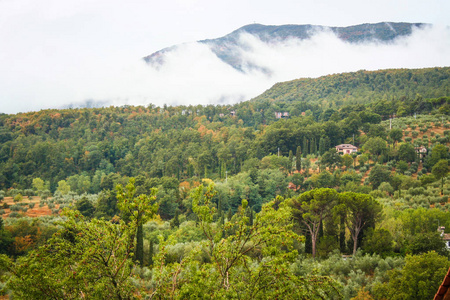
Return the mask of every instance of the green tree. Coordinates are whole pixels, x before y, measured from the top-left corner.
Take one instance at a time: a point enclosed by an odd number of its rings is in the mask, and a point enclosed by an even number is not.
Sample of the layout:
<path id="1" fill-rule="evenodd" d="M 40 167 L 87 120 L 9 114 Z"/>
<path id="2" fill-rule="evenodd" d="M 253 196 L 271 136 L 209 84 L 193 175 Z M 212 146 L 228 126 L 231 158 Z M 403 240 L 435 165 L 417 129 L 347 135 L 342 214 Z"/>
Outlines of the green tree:
<path id="1" fill-rule="evenodd" d="M 396 144 L 401 141 L 401 140 L 403 136 L 403 131 L 400 129 L 396 128 L 389 131 L 389 136 Z"/>
<path id="2" fill-rule="evenodd" d="M 58 191 L 63 195 L 65 195 L 69 193 L 71 189 L 69 184 L 64 180 L 60 180 L 58 183 L 57 191 Z"/>
<path id="3" fill-rule="evenodd" d="M 432 173 L 437 180 L 441 179 L 441 194 L 442 196 L 443 192 L 444 179 L 447 175 L 449 171 L 448 160 L 446 159 L 441 159 L 434 165 L 432 169 Z"/>
<path id="4" fill-rule="evenodd" d="M 418 233 L 410 237 L 411 238 L 407 241 L 406 252 L 413 254 L 418 254 L 425 253 L 429 251 L 435 251 L 441 255 L 448 256 L 449 252 L 444 241 L 441 236 L 437 231 L 432 232 Z"/>
<path id="5" fill-rule="evenodd" d="M 252 225 L 249 221 L 247 200 L 242 200 L 241 208 L 232 219 L 226 222 L 223 226 L 213 223 L 213 217 L 216 213 L 216 209 L 212 202 L 216 192 L 212 184 L 205 189 L 202 185 L 192 192 L 192 208 L 198 217 L 199 225 L 203 232 L 206 239 L 202 244 L 179 262 L 171 264 L 165 264 L 164 259 L 167 254 L 167 245 L 175 241 L 170 237 L 166 242 L 160 237 L 160 250 L 155 258 L 154 279 L 158 283 L 150 297 L 155 298 L 185 299 L 202 298 L 207 295 L 213 299 L 275 299 L 279 298 L 300 299 L 311 299 L 332 298 L 338 295 L 336 283 L 329 278 L 321 276 L 294 276 L 289 264 L 299 255 L 293 246 L 293 241 L 301 241 L 302 237 L 295 234 L 292 230 L 292 224 L 289 220 L 291 215 L 291 209 L 286 201 L 280 197 L 275 200 L 263 205 L 261 212 L 255 215 Z M 199 253 L 206 255 L 206 262 L 200 264 L 194 258 Z M 224 231 L 229 233 L 224 236 Z"/>
<path id="6" fill-rule="evenodd" d="M 4 223 L 3 218 L 0 217 L 0 254 L 5 254 L 9 251 L 8 250 L 13 243 L 14 242 L 14 238 L 11 236 L 11 232 L 5 229 L 4 227 Z"/>
<path id="7" fill-rule="evenodd" d="M 339 195 L 341 199 L 341 203 L 343 203 L 346 215 L 346 218 L 345 218 L 347 226 L 350 231 L 353 242 L 353 255 L 355 255 L 358 247 L 358 239 L 360 234 L 363 229 L 369 225 L 375 225 L 375 221 L 380 217 L 382 210 L 382 206 L 376 201 L 370 195 L 350 192 L 346 192 Z"/>
<path id="8" fill-rule="evenodd" d="M 393 241 L 394 243 L 393 237 L 389 230 L 382 228 L 376 229 L 370 228 L 367 232 L 364 240 L 363 247 L 364 252 L 368 253 L 381 255 L 383 257 L 390 255 L 393 251 Z"/>
<path id="9" fill-rule="evenodd" d="M 297 197 L 292 199 L 291 204 L 293 208 L 294 217 L 295 217 L 297 221 L 305 226 L 311 237 L 312 245 L 312 255 L 314 259 L 316 255 L 316 247 L 318 236 L 322 222 L 322 221 L 332 213 L 332 209 L 337 202 L 338 196 L 337 192 L 333 189 L 327 188 L 321 188 L 319 189 L 315 189 L 304 193 Z"/>
<path id="10" fill-rule="evenodd" d="M 398 159 L 407 162 L 412 162 L 416 160 L 417 155 L 413 145 L 410 143 L 401 143 L 398 149 Z"/>
<path id="11" fill-rule="evenodd" d="M 20 299 L 78 299 L 82 297 L 90 299 L 130 299 L 140 294 L 131 280 L 132 264 L 132 254 L 129 250 L 130 236 L 134 236 L 135 222 L 131 227 L 121 220 L 118 225 L 104 220 L 93 219 L 88 222 L 78 211 L 65 211 L 66 221 L 60 224 L 61 228 L 46 244 L 13 262 L 4 255 L 0 257 L 0 265 L 9 271 L 11 275 L 7 285 L 15 298 Z"/>
<path id="12" fill-rule="evenodd" d="M 323 165 L 327 166 L 331 169 L 334 169 L 334 167 L 338 167 L 341 165 L 342 159 L 342 158 L 336 150 L 336 149 L 333 148 L 327 151 L 322 155 L 320 160 Z"/>
<path id="13" fill-rule="evenodd" d="M 370 154 L 374 156 L 377 161 L 379 156 L 387 151 L 387 148 L 386 141 L 379 137 L 370 137 L 366 142 L 363 147 L 364 151 L 368 151 Z"/>
<path id="14" fill-rule="evenodd" d="M 77 201 L 75 205 L 77 210 L 84 216 L 88 218 L 90 218 L 93 216 L 95 209 L 92 203 L 85 197 L 84 197 Z"/>
<path id="15" fill-rule="evenodd" d="M 389 182 L 391 177 L 391 175 L 389 171 L 383 166 L 382 165 L 376 164 L 371 170 L 369 174 L 369 181 L 374 189 L 377 189 L 379 185 L 383 182 Z"/>
<path id="16" fill-rule="evenodd" d="M 353 162 L 353 158 L 348 154 L 346 154 L 342 156 L 342 164 L 346 167 L 346 171 L 351 165 L 352 167 Z"/>
<path id="17" fill-rule="evenodd" d="M 32 185 L 34 190 L 37 191 L 43 191 L 45 188 L 45 183 L 42 179 L 38 177 L 39 178 L 34 178 L 32 181 Z"/>
<path id="18" fill-rule="evenodd" d="M 374 285 L 373 292 L 374 296 L 379 299 L 402 300 L 412 300 L 433 299 L 434 296 L 447 272 L 450 265 L 448 258 L 437 254 L 433 251 L 419 255 L 410 255 L 406 256 L 406 263 L 402 270 L 395 269 L 388 272 L 389 281 Z"/>
<path id="19" fill-rule="evenodd" d="M 447 147 L 441 144 L 438 144 L 432 148 L 431 155 L 428 155 L 425 161 L 425 166 L 426 164 L 427 168 L 431 168 L 440 160 L 449 158 L 448 157 L 448 151 Z"/>
<path id="20" fill-rule="evenodd" d="M 117 206 L 122 212 L 126 222 L 132 222 L 131 224 L 135 225 L 136 232 L 135 233 L 136 242 L 135 247 L 129 249 L 134 249 L 136 253 L 134 259 L 142 265 L 143 263 L 143 225 L 151 218 L 155 215 L 158 209 L 158 205 L 156 202 L 156 198 L 157 188 L 151 188 L 151 195 L 141 194 L 135 198 L 136 191 L 135 182 L 135 178 L 130 178 L 129 182 L 124 189 L 122 185 L 117 185 L 117 200 L 118 198 Z"/>
<path id="21" fill-rule="evenodd" d="M 14 198 L 14 202 L 21 202 L 23 199 L 23 197 L 21 193 L 19 193 L 15 195 Z"/>
<path id="22" fill-rule="evenodd" d="M 408 169 L 408 165 L 405 161 L 401 160 L 397 162 L 396 166 L 396 170 L 400 173 L 402 174 Z"/>

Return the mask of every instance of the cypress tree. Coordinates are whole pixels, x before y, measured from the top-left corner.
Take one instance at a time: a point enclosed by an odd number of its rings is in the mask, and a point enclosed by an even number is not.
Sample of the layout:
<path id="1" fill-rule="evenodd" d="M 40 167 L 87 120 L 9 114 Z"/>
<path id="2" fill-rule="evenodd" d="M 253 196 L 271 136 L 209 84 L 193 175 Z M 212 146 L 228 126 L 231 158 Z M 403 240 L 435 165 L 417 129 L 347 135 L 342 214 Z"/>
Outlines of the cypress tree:
<path id="1" fill-rule="evenodd" d="M 341 253 L 345 253 L 346 248 L 345 237 L 345 214 L 341 214 L 340 219 L 340 226 L 339 239 L 340 249 Z"/>
<path id="2" fill-rule="evenodd" d="M 309 153 L 311 154 L 315 154 L 315 140 L 313 137 L 310 141 L 310 148 Z"/>
<path id="3" fill-rule="evenodd" d="M 308 153 L 308 141 L 304 136 L 303 139 L 303 157 L 307 157 L 306 156 Z"/>
<path id="4" fill-rule="evenodd" d="M 227 220 L 230 221 L 233 215 L 231 209 L 231 207 L 228 211 L 227 216 Z"/>
<path id="5" fill-rule="evenodd" d="M 320 137 L 319 142 L 319 154 L 322 155 L 324 154 L 326 150 L 325 147 L 325 142 L 323 137 Z"/>
<path id="6" fill-rule="evenodd" d="M 298 146 L 296 152 L 296 169 L 299 173 L 301 169 L 301 148 L 302 147 Z"/>
<path id="7" fill-rule="evenodd" d="M 180 210 L 176 209 L 174 219 L 173 217 L 172 226 L 175 227 L 179 227 L 180 223 L 179 218 L 179 211 Z"/>
<path id="8" fill-rule="evenodd" d="M 141 224 L 139 224 L 137 228 L 136 239 L 136 247 L 135 260 L 137 263 L 138 261 L 140 266 L 143 266 L 143 258 L 144 254 L 143 243 L 143 225 Z"/>
<path id="9" fill-rule="evenodd" d="M 289 150 L 289 163 L 290 161 L 289 170 L 287 171 L 291 172 L 292 170 L 293 158 L 293 154 L 292 150 Z"/>
<path id="10" fill-rule="evenodd" d="M 150 239 L 149 242 L 149 261 L 148 265 L 151 266 L 153 265 L 153 257 L 154 253 L 153 240 Z"/>

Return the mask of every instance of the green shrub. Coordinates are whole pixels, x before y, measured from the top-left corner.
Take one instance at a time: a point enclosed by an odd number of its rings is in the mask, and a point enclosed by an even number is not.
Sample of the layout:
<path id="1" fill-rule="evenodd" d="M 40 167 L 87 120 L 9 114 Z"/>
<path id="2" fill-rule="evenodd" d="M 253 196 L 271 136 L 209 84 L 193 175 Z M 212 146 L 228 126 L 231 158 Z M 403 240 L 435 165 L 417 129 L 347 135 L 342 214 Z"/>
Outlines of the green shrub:
<path id="1" fill-rule="evenodd" d="M 13 199 L 14 199 L 14 202 L 19 202 L 23 200 L 23 197 L 21 193 L 17 193 L 19 194 L 15 195 Z"/>
<path id="2" fill-rule="evenodd" d="M 420 134 L 416 131 L 412 131 L 411 134 L 413 138 L 418 138 L 416 137 Z"/>
<path id="3" fill-rule="evenodd" d="M 13 211 L 15 212 L 11 212 L 8 217 L 11 218 L 18 218 L 22 216 L 20 213 Z"/>
<path id="4" fill-rule="evenodd" d="M 11 205 L 10 208 L 11 211 L 20 211 L 22 207 L 19 205 Z"/>

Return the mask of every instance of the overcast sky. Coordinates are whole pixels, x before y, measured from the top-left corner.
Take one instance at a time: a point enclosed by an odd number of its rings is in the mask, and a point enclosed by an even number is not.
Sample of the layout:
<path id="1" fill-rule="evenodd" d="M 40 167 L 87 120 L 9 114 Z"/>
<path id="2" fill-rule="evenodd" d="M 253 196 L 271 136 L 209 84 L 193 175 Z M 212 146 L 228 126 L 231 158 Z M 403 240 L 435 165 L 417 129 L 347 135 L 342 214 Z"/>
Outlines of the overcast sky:
<path id="1" fill-rule="evenodd" d="M 253 97 L 271 86 L 277 80 L 287 80 L 305 76 L 314 76 L 363 68 L 369 69 L 397 67 L 449 66 L 450 37 L 445 27 L 450 25 L 450 1 L 446 0 L 386 0 L 376 1 L 354 0 L 328 0 L 306 1 L 300 0 L 256 1 L 234 0 L 222 1 L 204 0 L 128 1 L 108 0 L 0 0 L 0 112 L 9 113 L 59 107 L 65 104 L 81 102 L 87 99 L 102 100 L 115 105 L 128 104 L 193 104 L 214 102 L 225 90 L 232 99 L 244 99 Z M 263 60 L 271 57 L 276 77 L 263 78 L 261 74 L 240 74 L 217 60 L 208 50 L 197 44 L 188 44 L 184 52 L 179 52 L 166 69 L 158 72 L 143 64 L 140 58 L 168 46 L 222 36 L 242 26 L 255 22 L 268 25 L 295 24 L 310 24 L 334 26 L 345 26 L 383 21 L 400 22 L 421 22 L 435 24 L 438 29 L 416 34 L 414 38 L 401 41 L 392 47 L 368 48 L 351 49 L 326 34 L 318 35 L 315 43 L 307 45 L 295 42 L 278 48 L 268 48 L 246 36 L 254 51 L 246 54 L 253 60 Z M 323 57 L 313 54 L 324 50 L 330 42 L 338 49 L 336 55 L 348 53 L 362 61 L 360 65 L 334 64 L 330 61 L 328 70 L 323 64 L 315 70 L 310 61 L 320 63 Z M 277 54 L 283 53 L 287 58 L 297 56 L 299 48 L 303 50 L 305 61 L 295 64 L 296 71 L 280 61 L 277 65 Z M 365 65 L 368 55 L 391 58 L 379 64 Z M 407 53 L 412 61 L 398 62 Z M 433 54 L 433 58 L 421 59 L 421 50 L 424 57 Z M 305 59 L 308 53 L 317 59 Z M 332 60 L 340 60 L 339 56 L 333 56 Z"/>

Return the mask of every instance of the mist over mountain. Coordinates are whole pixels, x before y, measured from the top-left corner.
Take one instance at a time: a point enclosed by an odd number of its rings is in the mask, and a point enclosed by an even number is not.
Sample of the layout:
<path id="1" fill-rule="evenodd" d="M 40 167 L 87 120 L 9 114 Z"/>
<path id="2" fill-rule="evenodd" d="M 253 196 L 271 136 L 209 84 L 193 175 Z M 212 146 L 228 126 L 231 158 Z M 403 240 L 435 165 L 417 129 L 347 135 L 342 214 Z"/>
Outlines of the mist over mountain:
<path id="1" fill-rule="evenodd" d="M 424 28 L 427 25 L 423 23 L 402 23 L 385 22 L 373 24 L 363 24 L 345 27 L 330 27 L 318 25 L 286 25 L 274 26 L 258 24 L 252 24 L 244 26 L 223 37 L 198 41 L 200 43 L 208 46 L 214 54 L 224 62 L 236 69 L 242 71 L 246 69 L 258 69 L 271 74 L 271 70 L 257 65 L 247 59 L 243 52 L 249 49 L 248 45 L 242 36 L 251 35 L 257 38 L 264 43 L 274 45 L 283 43 L 291 39 L 303 40 L 310 39 L 316 34 L 320 32 L 329 32 L 334 34 L 339 39 L 346 42 L 354 44 L 361 44 L 371 42 L 377 42 L 387 44 L 397 38 L 411 35 L 414 29 Z M 180 45 L 175 45 L 156 52 L 148 56 L 143 59 L 152 66 L 158 68 L 164 65 L 167 56 L 180 48 Z"/>
<path id="2" fill-rule="evenodd" d="M 332 74 L 348 72 L 406 68 L 411 69 L 450 66 L 450 28 L 418 23 L 380 23 L 341 27 L 332 27 L 305 25 L 268 26 L 256 24 L 248 25 L 220 38 L 182 44 L 161 50 L 144 58 L 126 55 L 111 56 L 107 53 L 102 56 L 89 58 L 82 64 L 69 60 L 66 56 L 59 58 L 65 64 L 49 63 L 33 60 L 39 67 L 24 63 L 22 68 L 27 71 L 7 74 L 0 78 L 0 112 L 7 113 L 23 112 L 51 108 L 118 106 L 127 105 L 181 105 L 234 104 L 254 98 L 278 82 L 288 81 L 299 78 L 315 78 Z M 18 65 L 6 62 L 5 69 L 17 69 Z"/>

